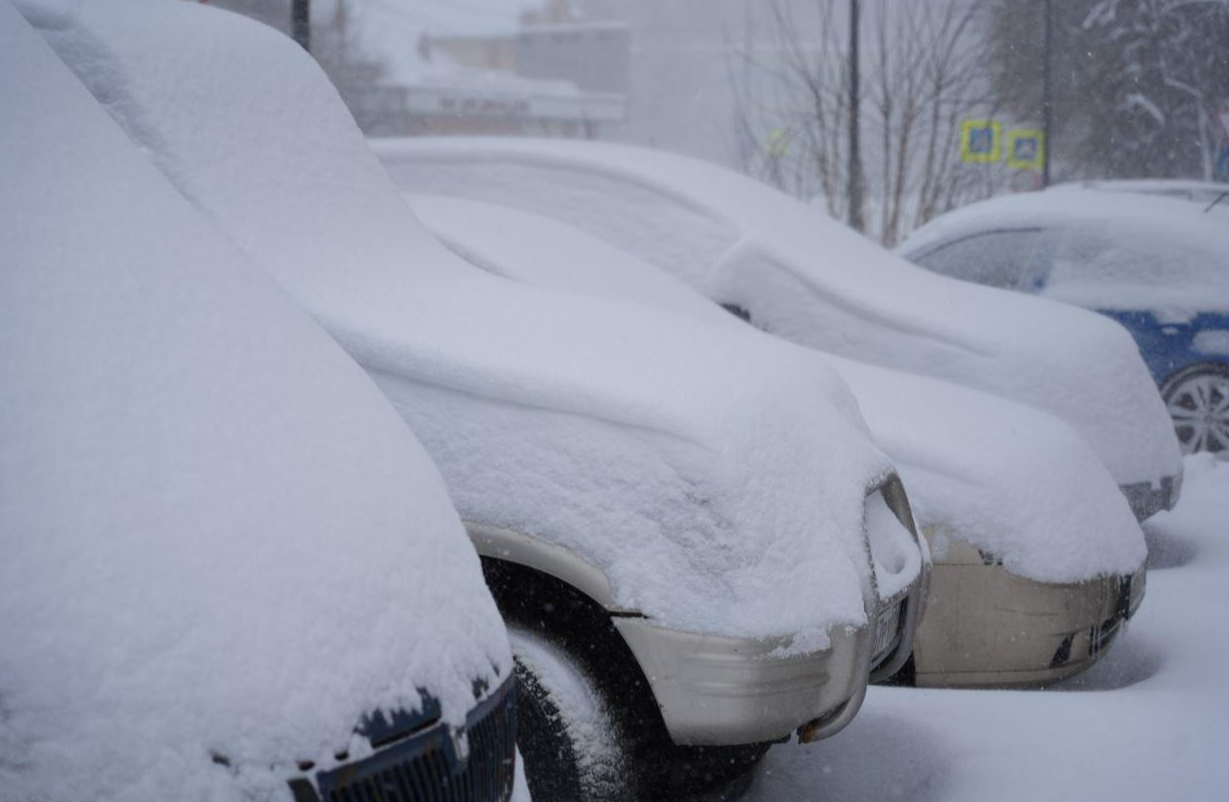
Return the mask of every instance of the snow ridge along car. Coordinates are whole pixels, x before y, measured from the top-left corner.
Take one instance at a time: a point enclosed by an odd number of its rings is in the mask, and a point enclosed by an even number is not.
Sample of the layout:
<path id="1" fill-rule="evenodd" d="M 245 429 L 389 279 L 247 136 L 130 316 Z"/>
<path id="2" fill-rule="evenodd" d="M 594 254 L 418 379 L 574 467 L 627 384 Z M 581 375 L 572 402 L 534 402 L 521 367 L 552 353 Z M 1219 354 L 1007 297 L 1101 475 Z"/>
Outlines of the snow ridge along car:
<path id="1" fill-rule="evenodd" d="M 899 254 L 936 273 L 988 286 L 1033 294 L 1097 311 L 1123 325 L 1134 338 L 1167 407 L 1183 452 L 1229 452 L 1229 201 L 1220 200 L 1213 184 L 1135 181 L 1058 186 L 1045 191 L 991 199 L 947 213 L 915 232 L 899 249 Z"/>
<path id="2" fill-rule="evenodd" d="M 873 436 L 896 463 L 908 488 L 916 521 L 932 542 L 935 562 L 926 606 L 904 678 L 924 686 L 982 686 L 1037 685 L 1068 677 L 1093 665 L 1143 600 L 1145 546 L 1142 533 L 1121 493 L 1089 448 L 1069 426 L 1037 410 L 940 381 L 865 365 L 814 351 L 814 356 L 835 366 L 854 391 Z M 657 307 L 726 328 L 737 327 L 749 338 L 767 338 L 685 285 L 644 262 L 588 234 L 536 214 L 485 203 L 435 196 L 409 195 L 409 202 L 423 223 L 457 254 L 494 275 L 561 290 L 604 296 Z"/>
<path id="3" fill-rule="evenodd" d="M 298 300 L 375 379 L 437 463 L 478 548 L 497 601 L 515 630 L 519 672 L 526 678 L 525 722 L 562 721 L 565 727 L 523 727 L 520 741 L 531 790 L 545 798 L 607 798 L 628 792 L 668 798 L 744 771 L 773 743 L 795 734 L 811 740 L 838 732 L 858 711 L 869 677 L 895 672 L 910 651 L 924 584 L 923 556 L 905 494 L 889 460 L 871 442 L 848 389 L 833 372 L 809 358 L 655 310 L 543 291 L 493 277 L 465 264 L 424 231 L 385 174 L 326 77 L 303 50 L 268 28 L 228 13 L 187 3 L 135 2 L 88 4 L 39 20 L 43 35 L 187 199 Z M 613 728 L 593 730 L 567 695 L 577 687 L 585 710 L 606 712 Z"/>
<path id="4" fill-rule="evenodd" d="M 10 4 L 0 2 L 0 175 L 0 235 L 5 255 L 0 277 L 0 545 L 0 798 L 8 800 L 135 802 L 367 798 L 393 774 L 401 799 L 440 798 L 501 802 L 510 798 L 516 759 L 513 661 L 504 627 L 440 474 L 376 386 L 324 332 L 173 189 Z"/>
<path id="5" fill-rule="evenodd" d="M 586 230 L 675 276 L 706 296 L 746 315 L 754 325 L 797 343 L 867 363 L 930 376 L 1037 407 L 1072 425 L 1107 467 L 1141 520 L 1174 504 L 1180 491 L 1182 459 L 1168 418 L 1133 342 L 1120 327 L 1085 311 L 948 280 L 912 265 L 813 208 L 754 180 L 718 166 L 659 151 L 592 142 L 459 137 L 372 140 L 372 146 L 393 179 L 404 191 L 469 197 L 537 212 Z"/>

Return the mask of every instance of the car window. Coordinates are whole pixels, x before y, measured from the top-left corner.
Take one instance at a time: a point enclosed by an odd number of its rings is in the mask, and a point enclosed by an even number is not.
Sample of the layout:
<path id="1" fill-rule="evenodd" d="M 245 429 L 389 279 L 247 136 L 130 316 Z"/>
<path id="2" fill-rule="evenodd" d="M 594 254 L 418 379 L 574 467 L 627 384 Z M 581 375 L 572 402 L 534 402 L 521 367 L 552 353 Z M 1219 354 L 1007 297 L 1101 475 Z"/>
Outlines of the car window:
<path id="1" fill-rule="evenodd" d="M 942 245 L 916 260 L 928 269 L 954 278 L 1000 288 L 1034 291 L 1044 285 L 1048 272 L 1048 249 L 1041 229 L 998 230 L 971 235 Z"/>

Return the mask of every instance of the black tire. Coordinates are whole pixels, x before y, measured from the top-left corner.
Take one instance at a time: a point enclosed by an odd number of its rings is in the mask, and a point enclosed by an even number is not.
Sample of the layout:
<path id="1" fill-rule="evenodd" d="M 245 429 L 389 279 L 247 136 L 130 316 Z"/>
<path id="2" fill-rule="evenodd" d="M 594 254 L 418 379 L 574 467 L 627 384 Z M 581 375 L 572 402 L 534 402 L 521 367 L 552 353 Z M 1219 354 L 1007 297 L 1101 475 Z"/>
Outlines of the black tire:
<path id="1" fill-rule="evenodd" d="M 1229 365 L 1217 363 L 1202 363 L 1182 369 L 1167 379 L 1162 388 L 1162 397 L 1171 416 L 1183 453 L 1188 454 L 1203 451 L 1214 453 L 1229 451 Z"/>
<path id="2" fill-rule="evenodd" d="M 607 611 L 561 580 L 518 565 L 486 557 L 482 559 L 485 577 L 511 633 L 526 633 L 553 646 L 583 675 L 597 697 L 610 702 L 608 709 L 628 770 L 624 785 L 638 800 L 679 802 L 688 799 L 735 800 L 750 782 L 749 774 L 767 750 L 770 744 L 714 747 L 687 747 L 672 743 L 648 682 L 622 636 L 616 630 Z M 536 790 L 536 763 L 523 751 L 527 779 L 535 800 L 569 800 L 568 795 Z M 518 712 L 519 732 L 530 740 L 529 727 L 554 719 L 548 706 L 541 714 Z M 520 712 L 537 704 L 527 691 L 520 696 Z M 531 746 L 535 754 L 556 755 L 558 748 Z M 549 782 L 564 782 L 565 772 L 552 771 L 557 778 Z M 518 677 L 524 679 L 523 669 L 518 665 Z"/>
<path id="3" fill-rule="evenodd" d="M 524 766 L 529 789 L 534 799 L 576 802 L 630 802 L 635 799 L 635 777 L 625 750 L 625 741 L 600 689 L 563 649 L 537 636 L 512 628 L 510 632 L 518 681 L 518 721 L 517 744 Z"/>

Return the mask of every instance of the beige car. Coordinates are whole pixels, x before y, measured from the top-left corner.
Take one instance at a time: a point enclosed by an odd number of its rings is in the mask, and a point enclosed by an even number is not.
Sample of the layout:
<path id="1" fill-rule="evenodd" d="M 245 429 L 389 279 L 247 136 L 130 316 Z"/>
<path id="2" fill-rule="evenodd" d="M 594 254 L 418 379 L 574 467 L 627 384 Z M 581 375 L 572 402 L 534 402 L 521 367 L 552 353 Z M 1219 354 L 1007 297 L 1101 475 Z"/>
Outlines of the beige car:
<path id="1" fill-rule="evenodd" d="M 853 389 L 874 437 L 899 466 L 934 560 L 927 606 L 902 678 L 922 686 L 1005 686 L 1046 684 L 1086 669 L 1100 657 L 1142 600 L 1144 580 L 1142 535 L 1126 503 L 1094 455 L 1068 427 L 1044 413 L 945 383 L 825 356 Z M 422 221 L 455 252 L 495 275 L 562 290 L 600 295 L 665 309 L 756 337 L 762 336 L 673 278 L 629 254 L 583 232 L 543 216 L 492 204 L 437 196 L 409 195 L 408 200 Z M 1086 569 L 1039 581 L 1052 567 L 1044 564 L 1056 548 Z"/>
<path id="2" fill-rule="evenodd" d="M 926 610 L 915 639 L 913 658 L 913 682 L 923 687 L 976 687 L 1041 686 L 1070 677 L 1092 666 L 1104 654 L 1142 602 L 1147 578 L 1144 566 L 1131 574 L 1106 576 L 1081 582 L 1048 584 L 1028 580 L 1006 571 L 998 560 L 934 527 L 926 530 L 927 541 L 946 540 L 944 559 L 934 562 Z"/>

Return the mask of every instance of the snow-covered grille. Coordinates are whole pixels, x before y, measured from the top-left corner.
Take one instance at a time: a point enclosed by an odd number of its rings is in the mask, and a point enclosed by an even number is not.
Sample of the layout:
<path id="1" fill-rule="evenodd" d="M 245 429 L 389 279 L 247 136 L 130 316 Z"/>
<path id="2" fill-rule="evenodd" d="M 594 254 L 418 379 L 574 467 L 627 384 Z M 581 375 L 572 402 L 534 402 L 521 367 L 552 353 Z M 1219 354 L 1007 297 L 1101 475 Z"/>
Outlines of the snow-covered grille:
<path id="1" fill-rule="evenodd" d="M 458 755 L 449 729 L 441 724 L 416 733 L 380 749 L 370 757 L 316 776 L 322 802 L 503 802 L 511 797 L 514 772 L 516 724 L 514 682 L 510 677 L 498 690 L 471 712 L 466 725 L 469 746 L 467 759 Z"/>

